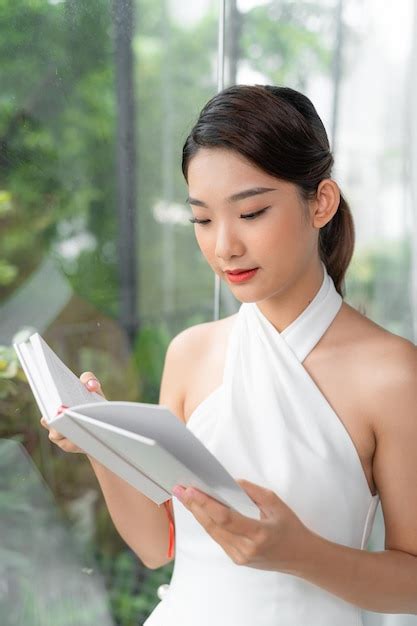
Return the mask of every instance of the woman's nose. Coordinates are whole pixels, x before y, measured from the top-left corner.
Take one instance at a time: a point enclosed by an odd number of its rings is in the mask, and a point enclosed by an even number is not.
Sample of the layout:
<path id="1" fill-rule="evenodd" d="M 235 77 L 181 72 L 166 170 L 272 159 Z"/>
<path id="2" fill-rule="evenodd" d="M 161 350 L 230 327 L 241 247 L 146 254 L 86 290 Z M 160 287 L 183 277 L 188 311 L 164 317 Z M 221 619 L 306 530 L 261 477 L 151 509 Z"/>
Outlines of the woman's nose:
<path id="1" fill-rule="evenodd" d="M 215 253 L 216 257 L 224 259 L 228 259 L 232 257 L 241 255 L 243 247 L 243 243 L 236 232 L 230 226 L 219 226 L 216 236 Z"/>

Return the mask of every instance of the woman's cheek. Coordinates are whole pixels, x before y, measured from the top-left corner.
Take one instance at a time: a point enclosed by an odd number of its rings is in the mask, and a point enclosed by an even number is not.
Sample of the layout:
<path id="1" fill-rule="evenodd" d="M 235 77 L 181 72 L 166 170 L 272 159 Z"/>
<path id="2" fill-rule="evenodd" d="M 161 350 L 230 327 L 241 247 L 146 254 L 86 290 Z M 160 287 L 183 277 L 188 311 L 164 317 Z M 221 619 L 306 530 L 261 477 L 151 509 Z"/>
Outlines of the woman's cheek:
<path id="1" fill-rule="evenodd" d="M 276 229 L 271 229 L 275 232 L 281 246 L 291 253 L 297 253 L 298 250 L 303 248 L 304 246 L 306 232 L 306 224 L 301 219 L 301 215 L 293 207 L 293 211 L 289 211 L 285 214 L 285 218 L 281 219 L 277 225 Z"/>
<path id="2" fill-rule="evenodd" d="M 197 243 L 200 249 L 202 254 L 212 269 L 215 270 L 213 266 L 215 262 L 214 255 L 214 244 L 212 245 L 208 236 L 204 236 L 204 233 L 202 234 L 196 231 L 196 237 Z"/>

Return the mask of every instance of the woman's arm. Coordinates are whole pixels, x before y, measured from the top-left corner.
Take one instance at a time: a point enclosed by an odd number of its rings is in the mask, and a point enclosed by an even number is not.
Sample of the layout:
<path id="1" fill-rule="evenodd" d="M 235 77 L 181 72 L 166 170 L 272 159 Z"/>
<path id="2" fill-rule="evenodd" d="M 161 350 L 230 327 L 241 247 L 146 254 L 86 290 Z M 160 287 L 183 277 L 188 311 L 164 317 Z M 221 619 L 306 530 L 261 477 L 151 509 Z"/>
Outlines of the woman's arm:
<path id="1" fill-rule="evenodd" d="M 167 557 L 169 533 L 169 525 L 167 516 L 163 505 L 159 506 L 90 456 L 87 456 L 95 473 L 106 503 L 110 515 L 114 525 L 120 535 L 125 542 L 136 554 L 145 566 L 151 569 L 155 569 L 173 559 Z"/>
<path id="2" fill-rule="evenodd" d="M 168 555 L 169 539 L 169 522 L 166 509 L 163 505 L 159 506 L 147 497 L 89 455 L 86 455 L 95 473 L 106 503 L 109 513 L 116 528 L 120 535 L 148 568 L 155 569 L 171 561 L 173 557 Z M 184 371 L 188 348 L 185 339 L 189 334 L 184 331 L 171 340 L 166 352 L 163 372 L 161 382 L 159 403 L 165 405 L 183 421 L 183 403 L 184 381 L 188 380 Z M 43 417 L 40 422 L 49 432 L 49 439 L 66 452 L 83 452 L 77 446 L 50 427 Z M 80 377 L 81 382 L 91 391 L 95 391 L 104 396 L 97 380 L 92 372 L 84 372 Z M 172 501 L 168 504 L 172 517 Z M 93 387 L 86 386 L 89 380 Z"/>
<path id="3" fill-rule="evenodd" d="M 417 615 L 417 557 L 400 550 L 388 549 L 381 552 L 372 552 L 349 547 L 329 541 L 311 531 L 311 536 L 301 552 L 304 559 L 287 572 L 302 578 L 367 611 L 399 614 L 404 613 Z"/>
<path id="4" fill-rule="evenodd" d="M 394 350 L 388 354 L 386 362 L 375 364 L 377 369 L 368 376 L 372 377 L 373 423 L 377 443 L 373 464 L 373 476 L 380 496 L 385 526 L 385 551 L 376 552 L 355 549 L 331 542 L 312 532 L 307 541 L 304 550 L 299 550 L 300 560 L 289 573 L 305 579 L 366 610 L 384 613 L 404 613 L 417 614 L 417 348 L 410 342 L 401 339 Z M 380 382 L 374 385 L 376 376 Z"/>
<path id="5" fill-rule="evenodd" d="M 92 458 L 88 457 L 98 480 L 109 512 L 115 526 L 121 536 L 139 557 L 146 566 L 152 569 L 158 568 L 170 562 L 174 557 L 168 557 L 169 535 L 169 521 L 164 505 L 159 506 Z M 187 332 L 183 331 L 171 340 L 166 352 L 160 388 L 159 403 L 169 408 L 179 419 L 183 420 L 184 383 L 187 379 L 186 373 L 187 353 Z M 172 502 L 168 503 L 172 516 Z"/>

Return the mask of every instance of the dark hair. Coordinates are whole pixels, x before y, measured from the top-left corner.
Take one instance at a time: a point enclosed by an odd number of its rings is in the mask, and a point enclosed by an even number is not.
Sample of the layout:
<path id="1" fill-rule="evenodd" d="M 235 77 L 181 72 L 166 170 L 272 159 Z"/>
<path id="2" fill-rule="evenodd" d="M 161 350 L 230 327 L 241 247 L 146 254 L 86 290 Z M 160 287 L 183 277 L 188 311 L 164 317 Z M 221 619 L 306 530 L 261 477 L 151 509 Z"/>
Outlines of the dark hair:
<path id="1" fill-rule="evenodd" d="M 219 92 L 205 104 L 183 146 L 182 171 L 186 181 L 189 161 L 201 147 L 221 147 L 236 151 L 265 172 L 280 179 L 294 183 L 304 203 L 315 197 L 320 180 L 330 177 L 334 162 L 325 128 L 312 102 L 303 94 L 290 88 L 266 85 L 233 85 Z M 332 219 L 319 231 L 319 254 L 340 295 L 344 297 L 344 277 L 353 254 L 355 234 L 351 211 L 344 197 L 340 193 L 340 204 Z"/>

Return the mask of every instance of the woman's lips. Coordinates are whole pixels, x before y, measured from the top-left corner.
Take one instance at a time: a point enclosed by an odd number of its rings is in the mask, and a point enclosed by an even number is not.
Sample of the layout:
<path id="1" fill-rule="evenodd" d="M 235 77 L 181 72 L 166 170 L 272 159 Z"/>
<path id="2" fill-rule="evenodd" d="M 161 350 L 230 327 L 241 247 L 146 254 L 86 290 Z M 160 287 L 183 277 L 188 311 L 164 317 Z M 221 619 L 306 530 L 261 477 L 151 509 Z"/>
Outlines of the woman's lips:
<path id="1" fill-rule="evenodd" d="M 229 272 L 225 272 L 226 275 L 229 281 L 233 283 L 238 283 L 243 282 L 249 280 L 253 277 L 254 277 L 256 273 L 259 268 L 253 268 L 253 269 L 237 273 L 238 274 L 232 274 Z"/>

